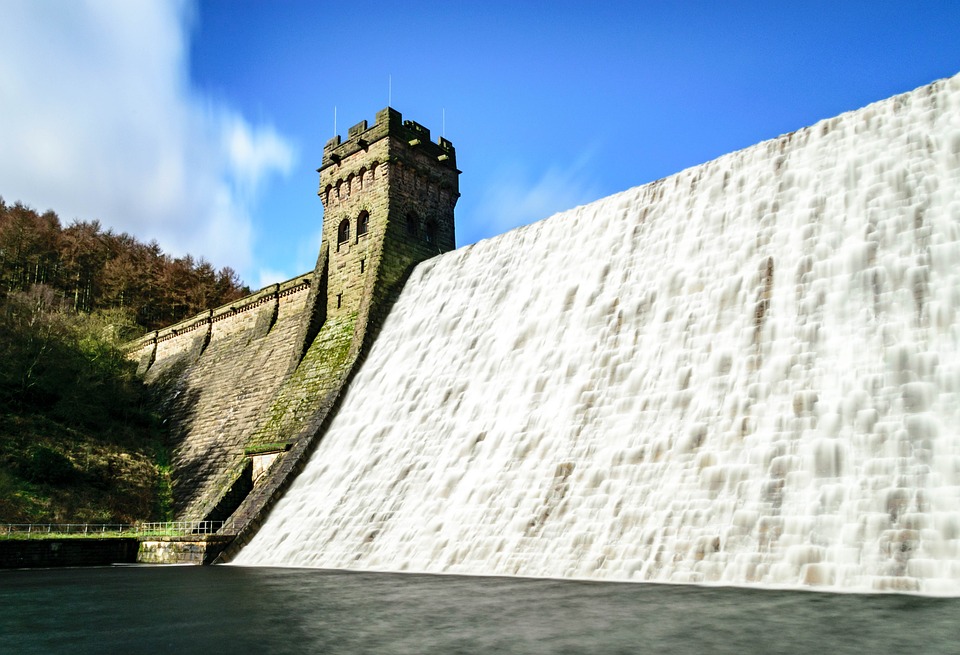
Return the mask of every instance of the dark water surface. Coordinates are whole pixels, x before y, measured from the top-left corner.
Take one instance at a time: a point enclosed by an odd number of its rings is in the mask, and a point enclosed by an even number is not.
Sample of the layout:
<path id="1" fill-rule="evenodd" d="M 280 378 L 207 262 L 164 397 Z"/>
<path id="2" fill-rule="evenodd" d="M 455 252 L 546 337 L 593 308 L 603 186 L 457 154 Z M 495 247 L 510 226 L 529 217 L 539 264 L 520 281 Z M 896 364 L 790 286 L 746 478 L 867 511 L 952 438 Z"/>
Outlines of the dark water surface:
<path id="1" fill-rule="evenodd" d="M 888 595 L 844 595 L 802 592 L 544 580 L 229 567 L 124 567 L 0 572 L 0 653 L 703 653 L 707 655 L 757 653 L 960 653 L 960 599 Z"/>

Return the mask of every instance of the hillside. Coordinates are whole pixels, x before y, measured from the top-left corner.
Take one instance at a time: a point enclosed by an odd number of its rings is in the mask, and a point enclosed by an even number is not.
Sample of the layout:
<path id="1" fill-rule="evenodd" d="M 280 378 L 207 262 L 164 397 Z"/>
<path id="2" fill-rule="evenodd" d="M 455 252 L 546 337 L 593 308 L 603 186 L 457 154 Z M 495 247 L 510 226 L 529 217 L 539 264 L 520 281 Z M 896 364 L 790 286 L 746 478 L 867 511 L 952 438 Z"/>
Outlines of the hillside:
<path id="1" fill-rule="evenodd" d="M 0 198 L 0 523 L 51 522 L 125 522 L 168 518 L 169 494 L 166 431 L 151 409 L 150 398 L 120 346 L 145 331 L 248 294 L 231 268 L 216 270 L 202 259 L 169 257 L 156 243 L 144 244 L 129 235 L 102 228 L 98 222 L 76 221 L 63 229 L 55 212 L 39 213 L 19 203 L 8 205 Z"/>

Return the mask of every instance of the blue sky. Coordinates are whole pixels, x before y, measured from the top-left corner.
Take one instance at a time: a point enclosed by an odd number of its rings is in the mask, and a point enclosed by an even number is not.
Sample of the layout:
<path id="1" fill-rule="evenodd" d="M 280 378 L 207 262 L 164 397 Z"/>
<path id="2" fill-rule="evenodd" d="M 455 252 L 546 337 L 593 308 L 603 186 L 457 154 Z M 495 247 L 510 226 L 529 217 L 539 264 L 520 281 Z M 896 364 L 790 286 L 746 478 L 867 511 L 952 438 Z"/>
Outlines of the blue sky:
<path id="1" fill-rule="evenodd" d="M 159 242 L 167 252 L 207 257 L 215 266 L 231 265 L 253 288 L 312 268 L 323 212 L 315 188 L 323 143 L 334 134 L 334 107 L 339 133 L 390 103 L 405 115 L 454 141 L 462 174 L 457 217 L 458 244 L 464 245 L 669 174 L 960 71 L 960 2 L 494 2 L 389 2 L 371 3 L 138 0 L 0 0 L 0 194 L 8 203 L 19 199 L 39 210 L 55 209 L 64 221 L 96 218 L 108 226 Z"/>

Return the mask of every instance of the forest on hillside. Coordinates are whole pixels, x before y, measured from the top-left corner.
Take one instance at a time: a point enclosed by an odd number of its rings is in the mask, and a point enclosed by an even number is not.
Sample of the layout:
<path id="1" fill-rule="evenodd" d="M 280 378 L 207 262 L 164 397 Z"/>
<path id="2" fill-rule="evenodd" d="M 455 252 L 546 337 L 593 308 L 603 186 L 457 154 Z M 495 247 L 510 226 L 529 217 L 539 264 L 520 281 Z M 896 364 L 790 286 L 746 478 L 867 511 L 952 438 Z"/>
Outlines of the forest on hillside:
<path id="1" fill-rule="evenodd" d="M 156 241 L 145 245 L 127 234 L 103 228 L 99 222 L 77 220 L 64 227 L 54 211 L 39 213 L 19 202 L 9 206 L 0 197 L 0 523 L 128 522 L 168 518 L 171 506 L 166 431 L 147 390 L 135 374 L 136 365 L 125 356 L 124 344 L 143 333 L 249 294 L 231 268 L 214 269 L 207 261 L 187 256 L 175 258 L 163 253 Z"/>
<path id="2" fill-rule="evenodd" d="M 146 330 L 156 329 L 248 295 L 251 291 L 239 279 L 235 271 L 227 266 L 217 270 L 207 261 L 189 256 L 173 257 L 164 253 L 155 240 L 146 245 L 129 234 L 106 229 L 96 220 L 75 220 L 64 227 L 54 211 L 40 213 L 18 202 L 10 206 L 0 197 L 0 297 L 29 290 L 33 285 L 45 285 L 59 295 L 77 312 L 117 309 L 129 314 L 135 322 Z"/>

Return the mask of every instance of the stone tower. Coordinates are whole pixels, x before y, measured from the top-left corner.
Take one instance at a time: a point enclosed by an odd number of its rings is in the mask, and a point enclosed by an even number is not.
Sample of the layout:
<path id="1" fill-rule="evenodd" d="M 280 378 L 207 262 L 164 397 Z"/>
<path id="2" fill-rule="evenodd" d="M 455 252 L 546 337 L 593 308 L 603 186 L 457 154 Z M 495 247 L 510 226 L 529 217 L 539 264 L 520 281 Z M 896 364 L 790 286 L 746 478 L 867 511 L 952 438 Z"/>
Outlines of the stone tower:
<path id="1" fill-rule="evenodd" d="M 391 286 L 415 263 L 455 248 L 454 208 L 459 196 L 455 150 L 451 142 L 442 137 L 433 143 L 428 129 L 413 121 L 403 121 L 400 113 L 389 107 L 377 113 L 372 127 L 363 121 L 349 129 L 346 142 L 337 135 L 324 146 L 319 191 L 324 208 L 322 247 L 328 252 L 326 287 L 326 317 L 359 312 L 362 302 L 378 287 Z"/>
<path id="2" fill-rule="evenodd" d="M 259 423 L 245 442 L 243 452 L 251 461 L 252 489 L 230 516 L 230 530 L 238 534 L 237 549 L 256 530 L 261 512 L 269 506 L 303 464 L 312 444 L 321 437 L 325 423 L 362 353 L 371 343 L 414 264 L 455 248 L 454 209 L 459 196 L 454 145 L 443 138 L 431 143 L 429 130 L 413 121 L 403 121 L 400 113 L 388 107 L 377 113 L 373 126 L 364 121 L 350 128 L 346 141 L 334 136 L 323 149 L 319 192 L 324 208 L 321 248 L 295 338 L 291 339 L 289 370 L 270 404 L 259 412 Z"/>
<path id="3" fill-rule="evenodd" d="M 303 466 L 336 409 L 342 391 L 376 334 L 413 267 L 419 262 L 455 248 L 454 209 L 459 196 L 455 149 L 444 137 L 431 143 L 429 130 L 389 108 L 379 111 L 372 127 L 364 121 L 350 128 L 346 141 L 336 136 L 325 145 L 319 174 L 324 216 L 320 251 L 313 271 L 157 332 L 133 344 L 130 355 L 141 362 L 141 372 L 166 403 L 164 411 L 173 431 L 173 485 L 178 520 L 225 521 L 220 536 L 238 536 L 231 549 L 238 549 L 257 530 L 262 516 Z"/>

